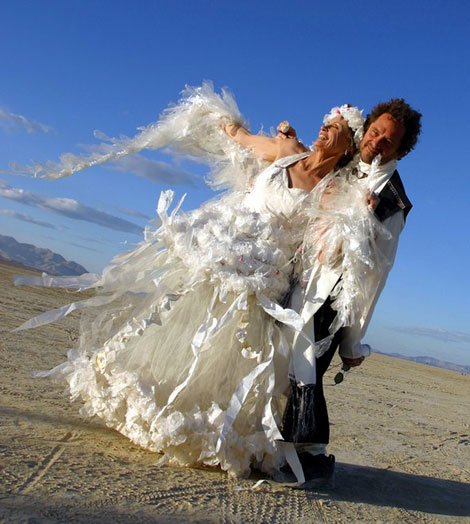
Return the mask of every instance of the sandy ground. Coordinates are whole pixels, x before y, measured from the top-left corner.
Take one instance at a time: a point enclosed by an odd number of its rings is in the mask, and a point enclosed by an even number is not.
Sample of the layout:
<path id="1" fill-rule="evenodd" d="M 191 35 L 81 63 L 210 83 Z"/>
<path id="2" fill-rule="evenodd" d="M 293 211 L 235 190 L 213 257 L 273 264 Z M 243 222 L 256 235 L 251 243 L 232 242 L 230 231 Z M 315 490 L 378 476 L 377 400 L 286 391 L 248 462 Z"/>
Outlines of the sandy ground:
<path id="1" fill-rule="evenodd" d="M 77 317 L 71 316 L 59 324 L 15 334 L 9 331 L 37 313 L 72 301 L 76 295 L 60 290 L 12 287 L 12 275 L 28 271 L 1 264 L 0 269 L 0 351 L 1 371 L 0 396 L 0 522 L 5 523 L 253 523 L 443 523 L 470 522 L 470 377 L 456 373 L 375 354 L 360 368 L 349 374 L 341 385 L 333 386 L 333 377 L 339 367 L 330 370 L 327 389 L 332 425 L 331 451 L 337 458 L 337 487 L 331 492 L 306 492 L 264 485 L 256 490 L 249 490 L 255 481 L 232 479 L 219 470 L 190 469 L 156 465 L 159 456 L 136 447 L 120 434 L 105 427 L 97 420 L 85 421 L 78 414 L 78 405 L 70 405 L 61 386 L 46 380 L 30 378 L 30 370 L 45 369 L 62 362 L 76 335 Z"/>

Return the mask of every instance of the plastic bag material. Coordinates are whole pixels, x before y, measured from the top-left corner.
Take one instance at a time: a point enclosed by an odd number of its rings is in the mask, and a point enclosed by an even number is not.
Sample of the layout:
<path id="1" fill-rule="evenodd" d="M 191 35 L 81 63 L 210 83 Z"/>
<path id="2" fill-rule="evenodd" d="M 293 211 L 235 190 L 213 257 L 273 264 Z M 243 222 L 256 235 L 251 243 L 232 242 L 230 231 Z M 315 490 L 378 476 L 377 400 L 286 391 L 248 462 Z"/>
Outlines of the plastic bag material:
<path id="1" fill-rule="evenodd" d="M 384 270 L 388 270 L 389 262 L 379 248 L 380 240 L 390 240 L 391 234 L 378 219 L 367 204 L 369 196 L 369 186 L 356 176 L 352 165 L 344 169 L 329 175 L 321 182 L 315 192 L 315 201 L 311 207 L 312 212 L 309 224 L 306 230 L 302 247 L 302 261 L 304 270 L 307 274 L 319 265 L 322 271 L 332 270 L 341 277 L 330 294 L 333 299 L 332 307 L 338 313 L 330 327 L 330 334 L 334 334 L 342 327 L 360 326 L 364 323 L 372 299 L 375 295 Z M 369 177 L 374 178 L 374 167 L 378 166 L 379 159 L 373 163 Z"/>
<path id="2" fill-rule="evenodd" d="M 199 87 L 186 87 L 179 102 L 167 108 L 157 121 L 139 129 L 138 133 L 133 137 L 121 136 L 117 138 L 108 137 L 103 133 L 95 131 L 95 136 L 103 142 L 91 146 L 92 152 L 79 155 L 68 153 L 61 155 L 59 162 L 35 163 L 31 166 L 17 167 L 10 173 L 33 175 L 40 178 L 57 179 L 66 177 L 92 167 L 111 162 L 116 162 L 125 157 L 146 150 L 156 150 L 164 148 L 210 166 L 211 171 L 207 178 L 208 184 L 215 189 L 246 189 L 250 184 L 254 176 L 268 164 L 234 142 L 222 129 L 223 123 L 237 122 L 248 127 L 241 114 L 233 96 L 224 88 L 220 95 L 214 92 L 212 83 L 205 82 Z"/>

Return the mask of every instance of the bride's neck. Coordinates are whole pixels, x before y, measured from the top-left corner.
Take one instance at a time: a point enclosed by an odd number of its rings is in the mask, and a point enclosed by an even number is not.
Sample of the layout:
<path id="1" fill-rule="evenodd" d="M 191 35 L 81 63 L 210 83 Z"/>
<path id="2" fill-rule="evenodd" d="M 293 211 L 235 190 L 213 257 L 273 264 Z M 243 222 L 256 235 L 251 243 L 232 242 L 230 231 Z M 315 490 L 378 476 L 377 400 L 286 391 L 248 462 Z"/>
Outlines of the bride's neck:
<path id="1" fill-rule="evenodd" d="M 310 176 L 314 176 L 316 178 L 322 178 L 326 176 L 336 165 L 340 159 L 340 155 L 338 153 L 334 154 L 330 152 L 322 150 L 317 150 L 306 159 L 306 167 L 308 172 Z"/>

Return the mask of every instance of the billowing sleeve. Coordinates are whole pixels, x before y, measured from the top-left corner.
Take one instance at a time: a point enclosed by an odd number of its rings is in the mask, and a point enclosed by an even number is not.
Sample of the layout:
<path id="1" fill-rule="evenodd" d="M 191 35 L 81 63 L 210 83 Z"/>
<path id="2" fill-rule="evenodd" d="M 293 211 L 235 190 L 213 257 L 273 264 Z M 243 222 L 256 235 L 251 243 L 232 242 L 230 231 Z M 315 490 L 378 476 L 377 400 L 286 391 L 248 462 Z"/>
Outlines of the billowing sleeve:
<path id="1" fill-rule="evenodd" d="M 391 235 L 379 235 L 375 240 L 375 249 L 379 256 L 376 262 L 375 267 L 370 270 L 368 286 L 370 293 L 370 301 L 366 306 L 363 311 L 359 311 L 354 315 L 357 320 L 353 325 L 343 329 L 343 337 L 339 348 L 339 352 L 342 357 L 351 358 L 358 358 L 362 356 L 369 356 L 371 351 L 369 346 L 360 342 L 365 334 L 371 319 L 376 304 L 385 285 L 389 273 L 393 265 L 398 245 L 399 236 L 404 226 L 404 214 L 401 210 L 384 221 L 383 226 Z"/>

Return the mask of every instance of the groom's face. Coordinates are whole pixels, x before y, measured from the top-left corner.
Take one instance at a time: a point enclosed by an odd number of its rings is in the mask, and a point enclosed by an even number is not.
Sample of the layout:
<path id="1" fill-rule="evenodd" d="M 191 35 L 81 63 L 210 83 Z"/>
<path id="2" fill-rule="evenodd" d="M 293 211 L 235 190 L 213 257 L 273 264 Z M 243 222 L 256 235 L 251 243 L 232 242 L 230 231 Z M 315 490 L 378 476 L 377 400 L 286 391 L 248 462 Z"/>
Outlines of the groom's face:
<path id="1" fill-rule="evenodd" d="M 376 120 L 371 123 L 360 144 L 360 149 L 361 159 L 369 165 L 378 154 L 382 154 L 381 164 L 384 164 L 394 159 L 398 158 L 397 152 L 399 148 L 405 132 L 404 126 L 398 122 L 388 113 L 382 113 Z"/>

